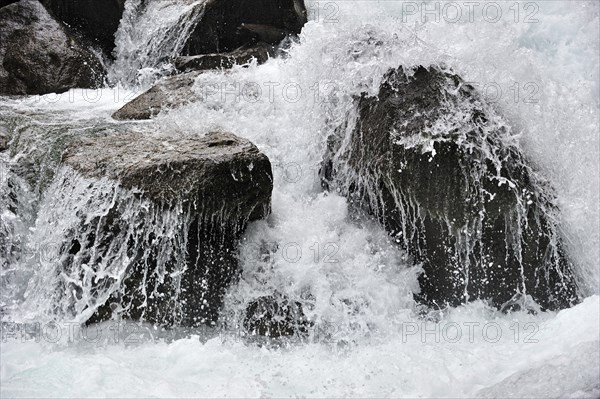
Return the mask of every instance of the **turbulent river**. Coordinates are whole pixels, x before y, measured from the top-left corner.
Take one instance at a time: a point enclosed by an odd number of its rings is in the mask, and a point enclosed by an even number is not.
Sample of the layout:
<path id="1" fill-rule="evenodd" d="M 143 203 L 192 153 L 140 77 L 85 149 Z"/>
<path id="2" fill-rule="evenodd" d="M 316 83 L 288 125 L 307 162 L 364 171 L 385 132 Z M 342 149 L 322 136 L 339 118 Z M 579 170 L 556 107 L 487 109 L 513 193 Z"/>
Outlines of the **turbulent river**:
<path id="1" fill-rule="evenodd" d="M 272 161 L 274 176 L 272 213 L 267 220 L 250 223 L 241 243 L 242 279 L 229 289 L 222 312 L 224 328 L 169 333 L 146 326 L 110 322 L 81 331 L 76 320 L 49 320 L 41 310 L 48 300 L 43 290 L 31 288 L 48 278 L 43 258 L 35 272 L 31 262 L 12 263 L 3 268 L 2 317 L 10 323 L 42 323 L 41 332 L 3 339 L 0 376 L 2 397 L 292 397 L 600 397 L 599 145 L 600 73 L 598 3 L 561 1 L 482 3 L 419 3 L 384 1 L 307 1 L 309 19 L 298 40 L 266 63 L 204 73 L 197 78 L 195 88 L 203 100 L 135 124 L 170 133 L 201 136 L 215 129 L 230 131 L 255 143 Z M 510 123 L 526 156 L 556 188 L 561 212 L 560 226 L 573 260 L 584 300 L 575 307 L 558 312 L 500 312 L 480 302 L 426 314 L 413 298 L 419 271 L 374 220 L 353 216 L 344 197 L 322 191 L 318 176 L 329 133 L 351 113 L 353 97 L 364 92 L 375 95 L 387 68 L 434 64 L 447 65 L 485 94 Z M 63 94 L 0 100 L 0 116 L 23 128 L 84 130 L 122 125 L 110 115 L 170 68 L 162 59 L 180 50 L 182 37 L 194 27 L 189 24 L 201 1 L 173 2 L 162 9 L 149 7 L 145 14 L 135 15 L 139 1 L 129 0 L 117 37 L 117 59 L 109 75 L 113 86 L 96 91 L 75 89 Z M 237 335 L 235 325 L 250 300 L 276 291 L 301 300 L 310 291 L 312 306 L 304 311 L 315 323 L 308 340 L 262 345 Z M 19 220 L 20 236 L 33 257 L 52 258 L 52 229 L 44 220 L 68 218 L 68 202 L 58 200 L 52 186 L 46 192 L 34 220 Z M 16 160 L 0 153 L 0 180 L 6 186 L 8 165 Z M 272 244 L 265 257 L 252 256 L 265 243 Z"/>

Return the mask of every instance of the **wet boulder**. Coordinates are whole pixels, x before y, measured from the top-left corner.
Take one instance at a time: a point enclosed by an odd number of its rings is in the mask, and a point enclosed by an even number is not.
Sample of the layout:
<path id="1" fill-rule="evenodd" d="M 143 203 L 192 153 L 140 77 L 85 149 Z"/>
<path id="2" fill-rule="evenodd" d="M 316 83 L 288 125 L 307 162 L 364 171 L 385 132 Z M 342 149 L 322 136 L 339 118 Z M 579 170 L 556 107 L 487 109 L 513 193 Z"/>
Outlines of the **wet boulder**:
<path id="1" fill-rule="evenodd" d="M 269 215 L 272 186 L 271 162 L 253 144 L 230 133 L 218 132 L 202 137 L 179 137 L 133 132 L 79 140 L 69 145 L 62 157 L 62 168 L 49 188 L 45 209 L 61 210 L 61 216 L 53 216 L 54 211 L 42 214 L 38 222 L 39 228 L 51 230 L 49 240 L 61 243 L 60 260 L 48 268 L 58 268 L 60 275 L 53 284 L 50 280 L 38 282 L 48 287 L 55 311 L 91 323 L 119 317 L 165 325 L 196 326 L 215 323 L 225 291 L 238 274 L 237 255 L 237 240 L 249 222 Z M 53 272 L 42 272 L 46 277 Z"/>
<path id="2" fill-rule="evenodd" d="M 522 306 L 532 299 L 543 309 L 561 309 L 576 303 L 578 297 L 573 275 L 573 267 L 564 251 L 556 220 L 558 211 L 552 188 L 525 158 L 505 122 L 480 96 L 473 87 L 451 72 L 434 67 L 400 68 L 387 72 L 377 96 L 364 95 L 356 99 L 357 118 L 348 121 L 331 136 L 321 174 L 325 188 L 343 193 L 358 208 L 374 214 L 396 240 L 425 269 L 419 280 L 421 292 L 415 296 L 421 302 L 434 307 L 457 305 L 477 299 L 487 300 L 496 307 L 507 310 Z"/>
<path id="3" fill-rule="evenodd" d="M 115 36 L 125 9 L 125 0 L 41 0 L 41 2 L 46 8 L 57 20 L 62 22 L 69 29 L 71 33 L 76 35 L 87 44 L 94 46 L 102 50 L 105 55 L 110 57 L 115 47 Z"/>
<path id="4" fill-rule="evenodd" d="M 103 83 L 104 70 L 99 60 L 93 53 L 82 46 L 63 27 L 51 17 L 38 1 L 30 0 L 23 0 L 0 8 L 0 95 L 17 95 L 59 93 L 74 88 L 97 88 Z"/>
<path id="5" fill-rule="evenodd" d="M 260 41 L 272 44 L 277 44 L 289 34 L 298 34 L 307 21 L 306 10 L 303 0 L 241 0 L 234 2 L 223 0 L 208 0 L 201 19 L 189 38 L 183 51 L 182 55 L 192 55 L 231 52 L 245 45 L 256 43 Z"/>

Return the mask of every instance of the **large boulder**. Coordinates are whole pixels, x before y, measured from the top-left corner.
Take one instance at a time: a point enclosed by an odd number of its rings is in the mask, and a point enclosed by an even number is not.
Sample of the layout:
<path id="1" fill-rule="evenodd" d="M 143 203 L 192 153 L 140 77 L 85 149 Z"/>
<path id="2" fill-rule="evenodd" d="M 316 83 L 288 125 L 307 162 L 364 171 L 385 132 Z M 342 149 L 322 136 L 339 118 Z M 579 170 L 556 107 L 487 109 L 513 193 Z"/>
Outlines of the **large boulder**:
<path id="1" fill-rule="evenodd" d="M 273 182 L 270 162 L 253 144 L 230 133 L 214 133 L 202 138 L 188 138 L 133 134 L 82 141 L 69 147 L 63 157 L 63 164 L 87 178 L 115 180 L 126 195 L 119 194 L 107 213 L 82 223 L 67 240 L 69 254 L 63 266 L 69 275 L 83 277 L 88 265 L 98 265 L 94 281 L 81 278 L 70 286 L 84 299 L 86 290 L 95 293 L 95 299 L 104 298 L 93 305 L 96 309 L 89 322 L 104 320 L 117 313 L 122 317 L 168 325 L 194 326 L 215 323 L 225 291 L 237 274 L 237 240 L 249 221 L 264 218 L 269 212 Z M 123 260 L 118 255 L 127 252 L 127 266 L 120 282 L 109 280 L 106 271 L 120 265 L 109 261 Z"/>
<path id="2" fill-rule="evenodd" d="M 396 240 L 425 269 L 419 280 L 421 291 L 416 297 L 423 303 L 436 307 L 461 304 L 476 299 L 488 300 L 496 307 L 506 309 L 522 306 L 532 299 L 543 309 L 559 309 L 572 305 L 578 299 L 571 264 L 563 250 L 556 220 L 557 211 L 551 188 L 528 163 L 510 134 L 505 121 L 491 109 L 474 89 L 455 74 L 435 67 L 407 69 L 401 67 L 386 74 L 377 96 L 362 95 L 356 102 L 358 117 L 339 128 L 329 141 L 329 148 L 322 170 L 324 185 L 347 196 L 351 203 L 374 214 Z"/>
<path id="3" fill-rule="evenodd" d="M 307 19 L 306 10 L 303 0 L 241 0 L 234 2 L 223 0 L 208 0 L 201 19 L 185 45 L 182 55 L 192 55 L 229 52 L 256 41 L 261 41 L 276 44 L 288 34 L 299 34 Z"/>
<path id="4" fill-rule="evenodd" d="M 253 144 L 230 133 L 216 132 L 203 137 L 181 137 L 132 132 L 84 139 L 71 143 L 63 154 L 61 170 L 50 187 L 37 222 L 39 231 L 49 231 L 48 241 L 61 243 L 59 259 L 54 264 L 41 266 L 37 284 L 32 284 L 33 290 L 45 289 L 47 293 L 42 296 L 52 303 L 51 311 L 92 323 L 115 317 L 146 321 L 163 325 L 196 326 L 216 323 L 225 290 L 238 274 L 237 240 L 249 221 L 264 218 L 270 211 L 272 172 L 270 162 Z"/>
<path id="5" fill-rule="evenodd" d="M 126 0 L 41 0 L 42 3 L 56 19 L 64 23 L 72 33 L 76 34 L 88 44 L 94 45 L 102 50 L 105 55 L 110 57 L 115 46 L 115 35 L 118 29 L 124 10 Z"/>
<path id="6" fill-rule="evenodd" d="M 16 95 L 58 93 L 77 87 L 84 88 L 96 88 L 103 83 L 103 68 L 98 58 L 91 52 L 83 47 L 57 22 L 51 17 L 37 0 L 23 0 L 0 8 L 0 95 Z"/>

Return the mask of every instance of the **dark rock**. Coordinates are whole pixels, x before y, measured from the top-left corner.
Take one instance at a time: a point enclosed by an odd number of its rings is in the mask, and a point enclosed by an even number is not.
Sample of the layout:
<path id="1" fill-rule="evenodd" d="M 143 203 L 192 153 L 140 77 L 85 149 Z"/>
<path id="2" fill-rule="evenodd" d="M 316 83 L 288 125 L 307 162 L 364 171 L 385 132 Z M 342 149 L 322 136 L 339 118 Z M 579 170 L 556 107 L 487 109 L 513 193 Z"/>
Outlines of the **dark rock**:
<path id="1" fill-rule="evenodd" d="M 22 1 L 0 8 L 0 94 L 14 95 L 60 93 L 76 87 L 83 88 L 96 88 L 102 84 L 104 71 L 101 63 L 95 55 L 78 44 L 59 23 L 55 21 L 37 1 L 31 0 Z"/>
<path id="2" fill-rule="evenodd" d="M 357 100 L 358 117 L 355 126 L 343 126 L 329 139 L 329 149 L 322 171 L 325 186 L 349 197 L 352 203 L 375 214 L 389 232 L 425 269 L 419 280 L 421 290 L 416 299 L 431 306 L 457 305 L 476 299 L 488 300 L 499 308 L 526 300 L 528 294 L 544 309 L 561 309 L 576 303 L 578 299 L 571 265 L 564 252 L 556 223 L 555 199 L 549 185 L 529 166 L 502 119 L 483 101 L 475 90 L 456 75 L 436 68 L 419 67 L 413 70 L 395 69 L 386 74 L 377 97 L 364 96 Z M 342 145 L 342 134 L 349 127 L 351 137 L 348 145 Z"/>
<path id="3" fill-rule="evenodd" d="M 259 183 L 266 183 L 269 188 L 271 183 L 269 160 L 253 144 L 230 133 L 214 133 L 202 138 L 171 137 L 160 135 L 136 134 L 132 133 L 82 140 L 75 143 L 65 150 L 62 160 L 63 164 L 68 165 L 86 177 L 99 178 L 105 177 L 119 182 L 120 186 L 129 189 L 137 188 L 144 192 L 144 196 L 159 202 L 169 202 L 177 200 L 196 201 L 201 195 L 205 202 L 209 199 L 221 203 L 225 196 L 229 197 L 234 196 L 240 206 L 247 208 L 256 200 L 255 193 L 248 191 L 247 183 L 253 181 L 252 185 L 262 189 Z M 243 179 L 237 181 L 233 174 L 239 168 Z M 262 200 L 270 198 L 270 190 L 265 190 Z M 240 203 L 241 199 L 248 199 L 248 204 Z M 250 168 L 247 175 L 245 169 Z"/>
<path id="4" fill-rule="evenodd" d="M 273 296 L 265 296 L 256 299 L 249 304 L 246 309 L 246 315 L 243 323 L 244 327 L 249 334 L 255 336 L 261 336 L 273 338 L 286 337 L 301 337 L 307 335 L 310 323 L 305 316 L 303 310 L 302 305 L 296 301 L 292 301 L 278 294 Z"/>
<path id="5" fill-rule="evenodd" d="M 115 35 L 118 29 L 120 21 L 124 12 L 125 0 L 41 0 L 42 3 L 55 18 L 63 23 L 74 33 L 87 42 L 101 49 L 106 56 L 110 57 L 115 47 Z"/>
<path id="6" fill-rule="evenodd" d="M 164 110 L 175 108 L 200 99 L 199 95 L 192 89 L 195 80 L 202 71 L 220 68 L 230 68 L 234 65 L 243 65 L 254 59 L 259 63 L 266 62 L 273 53 L 274 49 L 271 45 L 261 43 L 249 48 L 241 48 L 230 53 L 180 57 L 176 61 L 176 66 L 178 70 L 187 72 L 182 74 L 164 78 L 151 88 L 125 105 L 111 116 L 118 120 L 138 120 L 149 119 Z"/>
<path id="7" fill-rule="evenodd" d="M 268 25 L 256 24 L 252 24 L 242 23 L 238 29 L 238 34 L 246 36 L 251 38 L 257 42 L 263 42 L 268 43 L 274 45 L 278 44 L 284 40 L 291 32 L 287 30 L 278 28 Z"/>
<path id="8" fill-rule="evenodd" d="M 306 10 L 303 0 L 241 0 L 234 2 L 223 0 L 208 0 L 202 18 L 188 40 L 182 55 L 192 55 L 230 52 L 242 46 L 254 43 L 262 38 L 265 42 L 277 43 L 276 39 L 284 33 L 299 34 L 307 20 Z M 241 28 L 243 24 L 252 24 L 254 28 Z"/>
<path id="9" fill-rule="evenodd" d="M 116 313 L 121 317 L 167 325 L 195 326 L 215 323 L 225 290 L 238 274 L 237 255 L 237 240 L 249 221 L 263 218 L 269 213 L 272 187 L 272 174 L 270 162 L 254 145 L 229 133 L 214 133 L 202 138 L 185 138 L 131 133 L 84 140 L 71 145 L 63 154 L 63 163 L 84 177 L 99 183 L 88 183 L 90 197 L 99 196 L 104 179 L 118 183 L 118 188 L 111 192 L 115 199 L 108 212 L 96 217 L 87 216 L 81 208 L 81 224 L 71 232 L 62 251 L 67 254 L 61 267 L 71 282 L 64 292 L 74 292 L 73 304 L 80 314 L 93 312 L 87 323 L 107 320 Z M 105 271 L 123 266 L 118 260 L 122 253 L 127 253 L 128 266 L 119 279 Z M 82 277 L 90 273 L 88 265 L 97 265 L 96 278 Z M 85 292 L 91 292 L 94 300 L 87 299 L 84 306 L 76 304 L 86 300 Z"/>
<path id="10" fill-rule="evenodd" d="M 175 62 L 176 69 L 181 72 L 200 71 L 215 69 L 229 69 L 236 65 L 243 65 L 248 63 L 255 59 L 260 64 L 266 62 L 275 52 L 275 47 L 265 43 L 260 43 L 255 46 L 249 47 L 243 47 L 233 52 L 218 54 L 209 54 L 193 56 L 182 56 L 177 58 Z"/>

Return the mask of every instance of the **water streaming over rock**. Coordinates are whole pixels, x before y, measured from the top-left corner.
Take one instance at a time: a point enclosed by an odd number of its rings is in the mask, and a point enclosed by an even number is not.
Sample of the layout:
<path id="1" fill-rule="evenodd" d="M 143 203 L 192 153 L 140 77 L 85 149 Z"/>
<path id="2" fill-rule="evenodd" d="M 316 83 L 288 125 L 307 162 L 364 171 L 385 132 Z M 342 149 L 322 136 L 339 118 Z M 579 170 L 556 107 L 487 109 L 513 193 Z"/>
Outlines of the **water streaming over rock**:
<path id="1" fill-rule="evenodd" d="M 3 346 L 3 392 L 21 395 L 31 381 L 72 378 L 83 383 L 67 387 L 49 384 L 57 396 L 96 394 L 176 396 L 180 394 L 215 396 L 471 396 L 531 392 L 536 396 L 598 396 L 599 363 L 588 355 L 597 349 L 598 335 L 598 120 L 598 6 L 594 3 L 542 3 L 537 24 L 524 24 L 524 3 L 517 23 L 508 3 L 502 5 L 503 23 L 493 24 L 478 15 L 471 22 L 467 13 L 456 23 L 423 22 L 418 14 L 407 15 L 406 3 L 357 1 L 322 4 L 307 2 L 310 21 L 284 59 L 200 75 L 195 86 L 204 100 L 160 116 L 151 124 L 155 130 L 197 136 L 221 127 L 252 141 L 269 157 L 274 168 L 273 210 L 268 219 L 251 223 L 240 241 L 240 280 L 227 291 L 220 319 L 224 330 L 234 335 L 244 324 L 247 306 L 265 297 L 281 298 L 281 303 L 300 303 L 311 324 L 308 341 L 284 351 L 268 351 L 243 343 L 217 339 L 201 344 L 194 338 L 156 345 L 144 342 L 132 349 L 109 345 L 105 352 L 78 346 L 63 339 L 65 348 L 55 350 L 33 343 Z M 327 138 L 348 121 L 348 134 L 358 116 L 355 97 L 376 95 L 387 69 L 444 64 L 480 89 L 496 84 L 504 93 L 491 104 L 512 128 L 511 145 L 518 145 L 542 179 L 554 184 L 560 215 L 548 210 L 564 238 L 582 291 L 583 303 L 560 313 L 518 311 L 505 315 L 480 302 L 436 312 L 421 308 L 413 299 L 421 270 L 371 216 L 355 212 L 342 195 L 322 192 L 318 174 L 327 146 Z M 2 302 L 9 320 L 40 320 L 58 310 L 63 319 L 83 321 L 114 288 L 130 258 L 129 244 L 144 246 L 152 232 L 164 238 L 147 257 L 180 259 L 184 237 L 173 234 L 177 227 L 190 222 L 185 209 L 177 206 L 166 212 L 105 180 L 87 179 L 68 169 L 56 170 L 56 156 L 38 156 L 34 137 L 56 137 L 55 129 L 68 131 L 68 135 L 101 135 L 104 129 L 119 130 L 124 125 L 109 121 L 109 114 L 121 106 L 114 101 L 115 88 L 94 104 L 70 93 L 58 101 L 3 100 L 2 122 L 15 138 L 5 165 L 33 165 L 33 178 L 18 184 L 21 211 L 33 220 L 16 220 L 10 206 L 3 207 L 0 229 L 12 231 L 5 237 L 37 254 L 36 248 L 59 241 L 59 258 L 79 266 L 60 275 L 51 263 L 37 256 L 2 263 Z M 117 60 L 110 75 L 125 85 L 147 84 L 161 74 L 162 65 L 179 50 L 203 2 L 147 2 L 130 0 L 118 36 Z M 86 240 L 108 220 L 101 218 L 115 201 L 123 216 L 118 240 L 96 244 L 78 258 L 71 253 L 73 239 Z M 463 339 L 453 343 L 442 335 L 406 335 L 405 325 L 433 331 L 455 324 L 462 326 Z M 479 331 L 472 341 L 464 322 L 485 325 L 494 322 L 503 334 L 494 344 Z M 534 104 L 515 100 L 515 85 L 538 84 Z M 89 373 L 100 372 L 108 361 L 117 374 L 98 381 L 87 379 Z M 11 367 L 25 357 L 34 364 L 28 370 Z M 9 193 L 11 176 L 4 175 L 1 193 Z M 71 283 L 69 290 L 50 290 L 50 286 Z M 65 148 L 51 140 L 52 154 Z M 123 381 L 111 392 L 106 381 Z M 535 335 L 523 327 L 528 323 L 539 329 Z M 169 276 L 170 271 L 159 269 L 158 278 Z M 524 343 L 523 338 L 535 337 L 537 344 Z M 177 284 L 177 273 L 168 283 Z M 140 380 L 153 388 L 139 387 Z M 95 272 L 86 268 L 94 261 Z"/>

